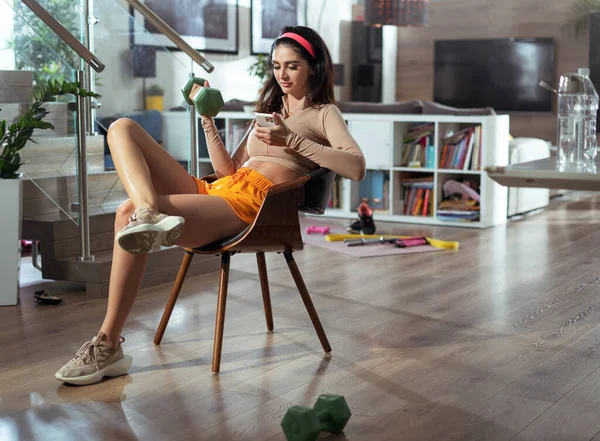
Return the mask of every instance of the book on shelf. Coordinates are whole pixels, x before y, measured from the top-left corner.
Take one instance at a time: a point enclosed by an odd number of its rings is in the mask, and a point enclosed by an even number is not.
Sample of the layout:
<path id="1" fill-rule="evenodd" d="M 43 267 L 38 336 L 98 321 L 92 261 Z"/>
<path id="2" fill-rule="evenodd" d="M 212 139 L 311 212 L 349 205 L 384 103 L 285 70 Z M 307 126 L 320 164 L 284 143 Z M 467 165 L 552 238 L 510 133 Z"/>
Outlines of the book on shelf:
<path id="1" fill-rule="evenodd" d="M 481 126 L 477 125 L 463 129 L 452 135 L 442 140 L 442 145 L 440 153 L 440 168 L 447 169 L 470 170 L 481 170 Z"/>
<path id="2" fill-rule="evenodd" d="M 443 199 L 438 206 L 437 213 L 437 217 L 442 220 L 455 221 L 465 221 L 472 222 L 480 220 L 480 203 L 479 186 L 477 181 L 472 179 L 463 179 L 462 181 L 450 180 L 445 183 L 443 187 Z"/>
<path id="3" fill-rule="evenodd" d="M 443 200 L 438 207 L 437 214 L 438 218 L 445 220 L 460 221 L 478 221 L 480 217 L 480 210 L 479 203 L 473 200 Z"/>
<path id="4" fill-rule="evenodd" d="M 403 145 L 402 156 L 400 162 L 400 166 L 411 167 L 423 167 L 434 168 L 435 158 L 434 135 L 434 123 L 415 123 L 409 127 L 403 139 Z"/>
<path id="5" fill-rule="evenodd" d="M 402 187 L 402 214 L 409 216 L 422 216 L 424 217 L 433 215 L 433 189 L 434 187 L 433 176 L 426 176 L 422 177 L 403 179 L 401 183 Z"/>

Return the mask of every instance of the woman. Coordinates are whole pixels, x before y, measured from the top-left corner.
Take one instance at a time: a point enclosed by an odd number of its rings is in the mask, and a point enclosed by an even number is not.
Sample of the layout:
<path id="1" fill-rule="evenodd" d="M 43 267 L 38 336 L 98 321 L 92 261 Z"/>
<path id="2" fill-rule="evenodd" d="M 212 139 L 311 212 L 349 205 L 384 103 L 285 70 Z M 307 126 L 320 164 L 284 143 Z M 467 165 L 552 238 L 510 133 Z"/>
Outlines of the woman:
<path id="1" fill-rule="evenodd" d="M 137 124 L 127 119 L 121 119 L 112 124 L 108 132 L 108 141 L 117 171 L 130 198 L 117 211 L 115 225 L 117 247 L 114 247 L 107 313 L 98 335 L 82 346 L 73 359 L 56 373 L 56 379 L 73 384 L 90 384 L 98 382 L 105 376 L 126 375 L 132 358 L 123 354 L 121 332 L 140 287 L 149 251 L 159 246 L 197 247 L 239 233 L 255 218 L 270 186 L 286 182 L 319 167 L 329 168 L 340 175 L 356 181 L 363 179 L 366 173 L 364 156 L 349 132 L 335 101 L 333 93 L 333 69 L 330 55 L 324 42 L 318 34 L 308 27 L 286 27 L 283 33 L 274 41 L 269 59 L 272 70 L 257 101 L 257 112 L 272 113 L 277 123 L 275 127 L 253 126 L 231 157 L 225 149 L 212 118 L 201 116 L 212 164 L 219 179 L 211 184 L 191 176 Z M 195 86 L 190 96 L 198 92 Z"/>

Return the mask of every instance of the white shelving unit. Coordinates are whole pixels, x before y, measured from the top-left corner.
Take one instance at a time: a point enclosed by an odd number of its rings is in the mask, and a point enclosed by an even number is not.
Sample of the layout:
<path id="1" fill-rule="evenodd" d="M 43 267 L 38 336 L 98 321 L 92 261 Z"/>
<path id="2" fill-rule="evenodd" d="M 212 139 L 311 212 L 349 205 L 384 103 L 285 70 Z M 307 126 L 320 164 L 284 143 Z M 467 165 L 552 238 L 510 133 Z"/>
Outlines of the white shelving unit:
<path id="1" fill-rule="evenodd" d="M 500 185 L 489 178 L 483 168 L 489 166 L 508 164 L 509 129 L 509 115 L 487 116 L 414 115 L 394 114 L 370 114 L 346 113 L 344 117 L 352 134 L 364 152 L 368 171 L 383 171 L 389 179 L 388 199 L 385 203 L 385 211 L 376 211 L 375 218 L 379 221 L 385 221 L 480 228 L 486 228 L 506 222 L 507 204 L 507 188 Z M 442 186 L 448 179 L 467 178 L 478 180 L 480 193 L 480 215 L 478 221 L 449 221 L 438 217 L 437 208 L 442 199 Z M 464 170 L 439 168 L 444 138 L 449 132 L 476 125 L 481 125 L 481 170 Z M 406 131 L 413 123 L 432 123 L 434 128 L 435 168 L 417 168 L 400 166 L 400 160 Z M 402 183 L 404 179 L 431 176 L 433 180 L 433 213 L 427 216 L 402 215 L 403 198 Z M 339 196 L 341 208 L 327 209 L 324 216 L 344 218 L 356 218 L 356 209 L 360 201 L 360 184 L 341 177 L 342 181 L 342 192 Z M 221 112 L 215 119 L 219 127 L 224 130 L 226 147 L 231 151 L 235 147 L 231 138 L 232 125 L 246 125 L 251 115 L 242 112 Z M 200 157 L 200 167 L 210 172 L 210 162 Z"/>

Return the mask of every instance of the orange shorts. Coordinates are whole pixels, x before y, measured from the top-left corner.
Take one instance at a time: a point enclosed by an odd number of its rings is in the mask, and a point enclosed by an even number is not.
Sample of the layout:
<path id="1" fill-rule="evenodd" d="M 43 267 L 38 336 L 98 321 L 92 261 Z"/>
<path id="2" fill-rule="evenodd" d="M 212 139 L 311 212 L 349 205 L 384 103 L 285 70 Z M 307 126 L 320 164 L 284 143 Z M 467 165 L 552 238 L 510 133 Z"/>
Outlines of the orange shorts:
<path id="1" fill-rule="evenodd" d="M 222 197 L 231 207 L 237 216 L 245 222 L 250 223 L 255 219 L 269 189 L 273 184 L 271 181 L 256 171 L 242 167 L 232 175 L 226 176 L 211 183 L 194 177 L 198 188 L 198 193 L 208 195 Z"/>

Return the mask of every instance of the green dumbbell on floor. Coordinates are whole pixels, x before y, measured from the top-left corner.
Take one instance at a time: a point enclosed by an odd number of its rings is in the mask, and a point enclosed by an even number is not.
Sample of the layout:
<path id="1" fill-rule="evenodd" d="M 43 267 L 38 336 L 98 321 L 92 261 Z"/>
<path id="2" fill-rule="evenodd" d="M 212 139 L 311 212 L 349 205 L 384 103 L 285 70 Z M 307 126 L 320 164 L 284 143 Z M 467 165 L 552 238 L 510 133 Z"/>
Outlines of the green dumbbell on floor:
<path id="1" fill-rule="evenodd" d="M 181 89 L 184 98 L 187 103 L 194 106 L 197 112 L 201 115 L 213 117 L 217 115 L 225 103 L 219 90 L 215 88 L 208 88 L 204 87 L 205 79 L 201 78 L 191 77 Z M 190 94 L 195 83 L 202 87 L 193 100 L 190 98 Z"/>
<path id="2" fill-rule="evenodd" d="M 319 396 L 313 408 L 298 406 L 293 406 L 288 409 L 281 423 L 285 436 L 288 441 L 313 441 L 317 439 L 321 431 L 336 433 L 342 432 L 351 416 L 351 412 L 343 396 L 330 394 L 324 394 Z"/>

